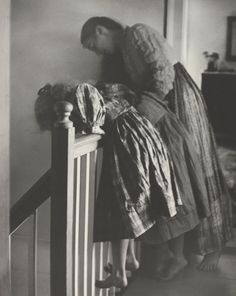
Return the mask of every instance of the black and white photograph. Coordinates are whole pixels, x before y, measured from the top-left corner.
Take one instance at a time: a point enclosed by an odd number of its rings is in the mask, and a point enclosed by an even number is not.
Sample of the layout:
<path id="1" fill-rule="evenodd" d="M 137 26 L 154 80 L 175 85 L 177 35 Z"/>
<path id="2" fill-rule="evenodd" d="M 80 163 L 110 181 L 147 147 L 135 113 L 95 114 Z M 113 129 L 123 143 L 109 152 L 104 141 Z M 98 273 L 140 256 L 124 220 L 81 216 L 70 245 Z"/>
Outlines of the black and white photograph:
<path id="1" fill-rule="evenodd" d="M 236 296 L 236 0 L 18 0 L 0 0 L 0 263 L 0 296 Z"/>

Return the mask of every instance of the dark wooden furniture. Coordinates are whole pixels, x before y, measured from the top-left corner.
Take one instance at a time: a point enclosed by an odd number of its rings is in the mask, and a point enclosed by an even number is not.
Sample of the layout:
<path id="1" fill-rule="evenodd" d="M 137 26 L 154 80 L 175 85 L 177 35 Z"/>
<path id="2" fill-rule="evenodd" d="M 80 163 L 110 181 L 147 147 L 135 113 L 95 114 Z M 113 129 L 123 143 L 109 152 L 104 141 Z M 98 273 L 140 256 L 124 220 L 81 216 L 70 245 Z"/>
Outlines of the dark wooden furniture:
<path id="1" fill-rule="evenodd" d="M 236 72 L 206 72 L 202 74 L 202 91 L 207 105 L 209 116 L 215 132 L 217 136 L 223 136 L 231 139 L 236 141 Z"/>

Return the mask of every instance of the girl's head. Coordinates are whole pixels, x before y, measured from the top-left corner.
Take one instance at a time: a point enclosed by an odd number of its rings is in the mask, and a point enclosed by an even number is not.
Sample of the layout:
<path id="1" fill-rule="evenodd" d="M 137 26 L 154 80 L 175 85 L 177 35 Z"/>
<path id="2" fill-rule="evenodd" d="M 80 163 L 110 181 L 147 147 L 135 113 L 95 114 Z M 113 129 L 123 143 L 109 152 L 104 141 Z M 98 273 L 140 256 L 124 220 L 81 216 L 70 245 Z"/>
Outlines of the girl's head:
<path id="1" fill-rule="evenodd" d="M 47 130 L 51 130 L 56 119 L 56 115 L 54 109 L 56 102 L 61 101 L 67 101 L 72 103 L 75 95 L 75 86 L 73 85 L 69 85 L 58 83 L 59 84 L 50 85 L 52 84 L 47 84 L 38 91 L 38 96 L 36 100 L 34 108 L 36 120 L 41 130 L 43 131 Z"/>
<path id="2" fill-rule="evenodd" d="M 42 88 L 38 91 L 38 97 L 35 103 L 35 114 L 37 122 L 39 126 L 42 131 L 51 130 L 56 119 L 54 108 L 55 104 L 59 101 L 67 101 L 73 104 L 73 110 L 71 114 L 70 118 L 77 132 L 84 133 L 89 133 L 93 132 L 100 133 L 104 133 L 98 128 L 104 124 L 105 113 L 105 109 L 103 99 L 96 88 L 89 84 L 85 83 L 79 83 L 74 82 L 69 84 L 59 83 L 53 85 L 47 84 Z"/>
<path id="3" fill-rule="evenodd" d="M 124 26 L 118 22 L 110 18 L 106 17 L 92 17 L 86 21 L 82 28 L 81 33 L 81 42 L 84 47 L 94 52 L 99 55 L 106 55 L 113 54 L 117 49 L 117 33 L 123 32 Z"/>

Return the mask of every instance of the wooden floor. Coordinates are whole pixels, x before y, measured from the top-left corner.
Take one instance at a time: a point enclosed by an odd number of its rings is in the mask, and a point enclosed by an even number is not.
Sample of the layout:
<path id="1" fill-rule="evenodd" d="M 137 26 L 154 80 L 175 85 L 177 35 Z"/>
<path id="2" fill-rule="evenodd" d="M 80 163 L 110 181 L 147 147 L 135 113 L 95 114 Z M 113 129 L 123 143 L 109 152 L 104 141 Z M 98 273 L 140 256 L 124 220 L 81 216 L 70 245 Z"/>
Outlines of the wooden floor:
<path id="1" fill-rule="evenodd" d="M 133 280 L 124 294 L 124 296 L 236 296 L 236 231 L 234 237 L 234 238 L 228 245 L 220 260 L 218 272 L 212 273 L 199 272 L 196 268 L 196 266 L 189 266 L 173 280 L 169 282 L 162 282 L 143 275 L 139 275 Z M 234 225 L 236 225 L 236 151 L 236 147 L 220 146 L 218 151 L 223 168 L 223 169 L 227 182 L 231 189 L 234 213 Z"/>
<path id="2" fill-rule="evenodd" d="M 236 296 L 236 237 L 228 245 L 219 262 L 219 268 L 217 272 L 213 273 L 199 272 L 196 268 L 196 266 L 189 266 L 178 275 L 174 280 L 167 282 L 162 282 L 140 274 L 132 281 L 124 296 Z"/>

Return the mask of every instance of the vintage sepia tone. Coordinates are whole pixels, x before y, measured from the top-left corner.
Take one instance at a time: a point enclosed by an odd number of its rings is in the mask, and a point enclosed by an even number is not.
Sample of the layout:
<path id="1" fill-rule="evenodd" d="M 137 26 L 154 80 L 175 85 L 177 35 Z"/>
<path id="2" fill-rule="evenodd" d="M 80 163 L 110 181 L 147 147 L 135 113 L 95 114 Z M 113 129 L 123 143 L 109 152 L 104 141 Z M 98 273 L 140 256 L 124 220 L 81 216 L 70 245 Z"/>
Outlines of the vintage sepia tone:
<path id="1" fill-rule="evenodd" d="M 39 0 L 0 0 L 0 31 L 2 39 L 0 47 L 0 233 L 0 296 L 117 296 L 161 295 L 233 296 L 236 291 L 236 244 L 234 235 L 236 222 L 236 101 L 236 0 Z"/>

